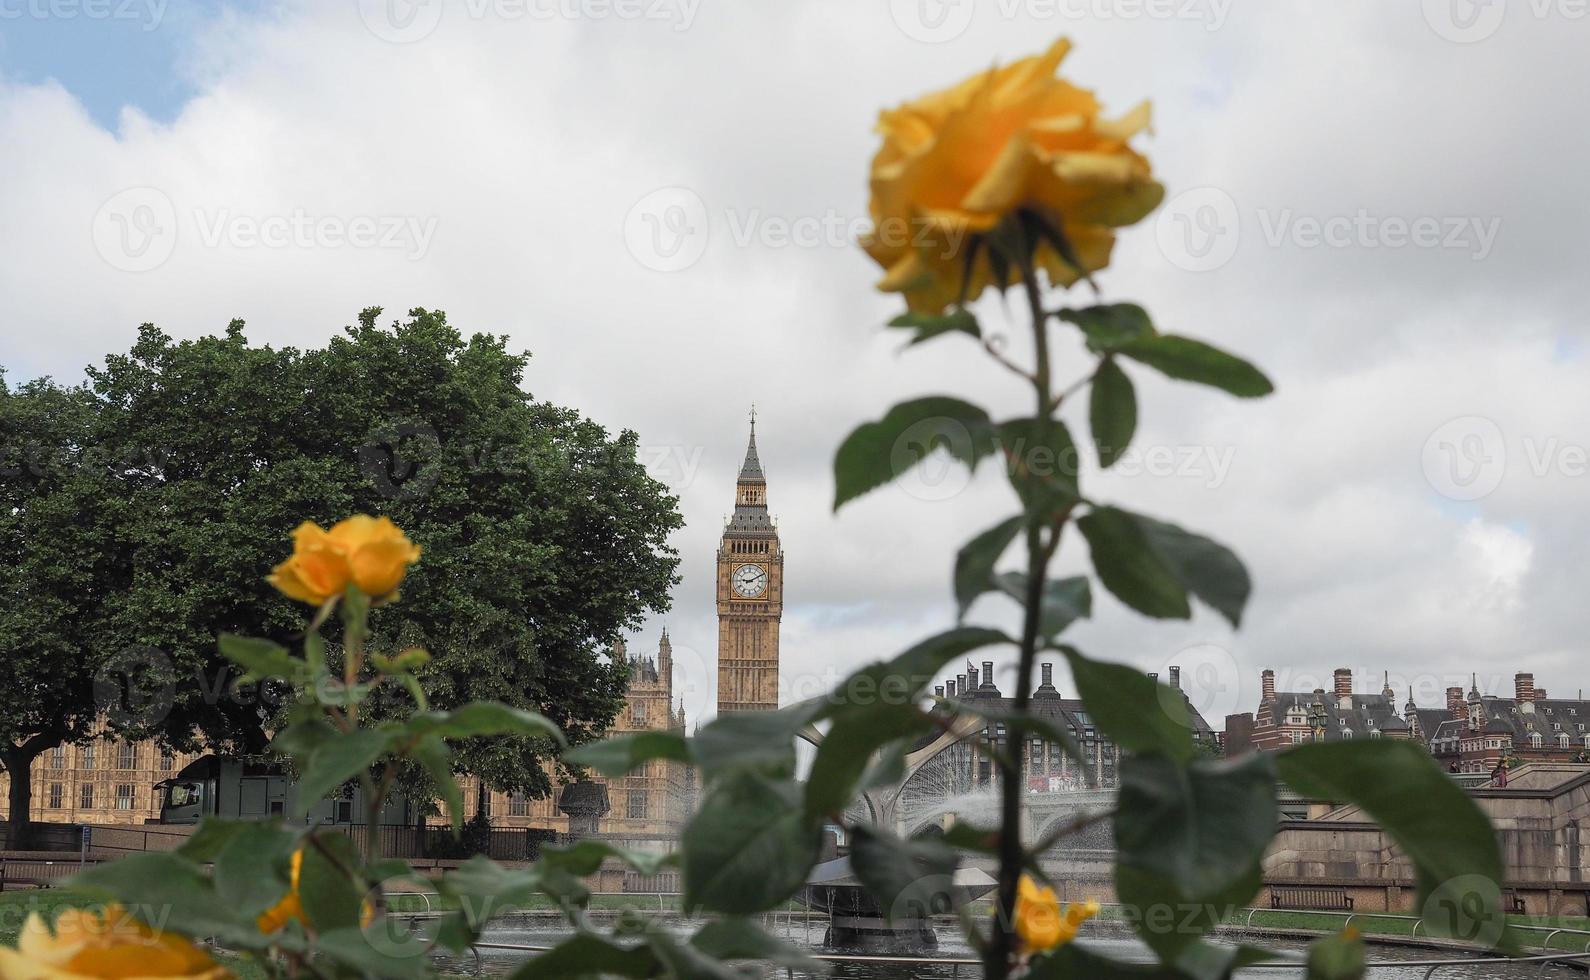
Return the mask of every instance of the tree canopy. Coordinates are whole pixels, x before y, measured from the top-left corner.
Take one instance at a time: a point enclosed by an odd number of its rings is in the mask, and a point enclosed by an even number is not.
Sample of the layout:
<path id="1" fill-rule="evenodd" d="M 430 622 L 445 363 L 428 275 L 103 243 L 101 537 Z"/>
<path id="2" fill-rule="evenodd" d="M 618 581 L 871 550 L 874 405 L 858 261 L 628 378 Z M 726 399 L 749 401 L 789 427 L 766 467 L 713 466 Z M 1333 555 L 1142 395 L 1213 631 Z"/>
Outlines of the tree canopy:
<path id="1" fill-rule="evenodd" d="M 258 751 L 275 714 L 270 691 L 233 684 L 234 672 L 215 650 L 222 631 L 289 641 L 303 627 L 300 613 L 263 578 L 289 551 L 288 534 L 303 519 L 327 524 L 357 511 L 390 515 L 425 552 L 403 586 L 404 602 L 375 612 L 372 623 L 374 649 L 424 646 L 433 656 L 424 684 L 434 707 L 492 699 L 545 713 L 579 743 L 607 726 L 622 703 L 628 668 L 607 656 L 613 640 L 668 604 L 678 562 L 667 536 L 681 525 L 676 500 L 637 462 L 635 433 L 611 434 L 574 410 L 536 401 L 520 388 L 528 355 L 509 353 L 504 338 L 479 333 L 466 340 L 441 312 L 418 309 L 384 329 L 374 307 L 322 349 L 250 346 L 238 320 L 222 335 L 178 342 L 147 324 L 128 353 L 109 356 L 75 389 L 40 380 L 0 392 L 0 432 L 10 453 L 0 477 L 6 512 L 0 515 L 0 582 L 8 598 L 0 620 L 0 679 L 5 690 L 37 692 L 31 703 L 0 706 L 0 733 L 13 750 L 41 731 L 49 743 L 83 738 L 94 708 L 111 709 L 111 723 L 131 735 L 153 735 L 178 748 Z M 462 745 L 458 765 L 500 788 L 540 795 L 551 789 L 543 766 L 551 746 L 527 737 Z"/>

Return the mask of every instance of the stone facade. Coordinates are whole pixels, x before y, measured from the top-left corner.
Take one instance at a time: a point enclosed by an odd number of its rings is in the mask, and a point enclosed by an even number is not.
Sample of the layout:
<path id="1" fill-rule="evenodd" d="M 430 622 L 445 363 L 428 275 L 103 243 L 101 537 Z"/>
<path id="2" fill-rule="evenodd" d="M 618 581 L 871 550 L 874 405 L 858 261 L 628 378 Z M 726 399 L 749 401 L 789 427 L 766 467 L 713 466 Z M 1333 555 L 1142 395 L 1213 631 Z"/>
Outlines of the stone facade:
<path id="1" fill-rule="evenodd" d="M 777 709 L 779 702 L 779 633 L 784 591 L 784 555 L 775 524 L 768 510 L 765 479 L 757 450 L 753 413 L 748 447 L 737 481 L 734 513 L 724 528 L 716 558 L 716 599 L 719 618 L 717 712 L 722 713 Z"/>
<path id="2" fill-rule="evenodd" d="M 174 775 L 198 755 L 166 752 L 152 742 L 132 742 L 102 739 L 75 745 L 63 745 L 44 752 L 33 764 L 31 820 L 42 822 L 92 824 L 142 824 L 159 818 L 159 802 L 155 784 Z M 0 799 L 4 799 L 9 787 L 10 773 L 0 772 Z"/>
<path id="3" fill-rule="evenodd" d="M 587 781 L 601 787 L 607 798 L 608 812 L 597 819 L 596 833 L 640 839 L 675 835 L 692 811 L 695 796 L 693 774 L 687 765 L 671 760 L 652 760 L 628 775 L 612 781 L 594 775 Z M 682 703 L 675 705 L 671 641 L 665 627 L 655 657 L 630 657 L 622 641 L 614 647 L 613 656 L 627 661 L 631 672 L 625 707 L 609 729 L 612 734 L 649 730 L 684 732 L 687 720 Z M 561 831 L 571 830 L 571 817 L 560 808 L 568 783 L 559 783 L 553 769 L 554 791 L 547 799 L 536 799 L 494 791 L 488 794 L 484 807 L 495 828 L 537 828 Z M 463 779 L 466 801 L 478 801 L 478 781 L 471 777 Z"/>

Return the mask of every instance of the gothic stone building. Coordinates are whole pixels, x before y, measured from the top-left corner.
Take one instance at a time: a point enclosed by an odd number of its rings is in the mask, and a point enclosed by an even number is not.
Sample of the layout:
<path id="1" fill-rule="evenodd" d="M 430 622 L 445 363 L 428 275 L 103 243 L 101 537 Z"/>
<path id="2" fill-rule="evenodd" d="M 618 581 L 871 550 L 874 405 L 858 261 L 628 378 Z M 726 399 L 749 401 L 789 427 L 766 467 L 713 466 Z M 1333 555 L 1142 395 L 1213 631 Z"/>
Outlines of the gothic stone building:
<path id="1" fill-rule="evenodd" d="M 638 840 L 674 836 L 691 814 L 694 797 L 693 774 L 685 764 L 670 760 L 652 760 L 624 777 L 611 780 L 595 775 L 579 783 L 558 784 L 554 771 L 554 790 L 548 798 L 538 799 L 496 791 L 487 794 L 486 811 L 495 828 L 529 827 L 561 831 L 576 829 Z M 649 730 L 684 731 L 687 719 L 682 703 L 675 705 L 671 641 L 665 627 L 655 657 L 629 656 L 622 640 L 613 647 L 613 657 L 628 662 L 630 677 L 625 706 L 610 728 L 612 734 Z M 465 800 L 477 800 L 478 782 L 471 777 L 465 778 Z M 594 824 L 582 823 L 582 819 L 594 819 Z"/>

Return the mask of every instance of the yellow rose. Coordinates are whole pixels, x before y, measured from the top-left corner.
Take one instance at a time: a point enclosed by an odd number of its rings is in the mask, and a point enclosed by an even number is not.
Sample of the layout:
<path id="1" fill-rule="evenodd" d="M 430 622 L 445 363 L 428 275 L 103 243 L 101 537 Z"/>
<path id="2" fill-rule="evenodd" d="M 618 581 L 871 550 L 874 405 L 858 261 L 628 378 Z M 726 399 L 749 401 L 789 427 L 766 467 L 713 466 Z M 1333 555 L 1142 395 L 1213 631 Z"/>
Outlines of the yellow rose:
<path id="1" fill-rule="evenodd" d="M 105 907 L 102 913 L 72 909 L 64 910 L 56 920 L 53 935 L 38 912 L 28 915 L 15 950 L 0 946 L 0 980 L 77 980 L 81 978 L 204 978 L 208 980 L 225 980 L 234 976 L 188 939 L 164 932 L 157 933 L 115 905 Z"/>
<path id="2" fill-rule="evenodd" d="M 1015 928 L 1024 948 L 1033 951 L 1047 951 L 1071 941 L 1084 921 L 1098 913 L 1098 902 L 1073 903 L 1062 909 L 1053 888 L 1041 887 L 1029 877 L 1025 875 L 1020 879 L 1015 914 Z"/>
<path id="3" fill-rule="evenodd" d="M 379 598 L 393 592 L 402 581 L 408 566 L 419 559 L 420 551 L 389 518 L 355 515 L 337 523 L 328 532 L 312 522 L 303 522 L 293 533 L 294 553 L 273 570 L 267 580 L 288 597 L 318 605 L 343 592 L 350 582 L 368 595 Z"/>
<path id="4" fill-rule="evenodd" d="M 872 161 L 870 213 L 874 228 L 863 238 L 863 247 L 886 270 L 879 289 L 902 293 L 913 311 L 937 314 L 964 296 L 968 302 L 996 280 L 983 237 L 1014 212 L 1031 212 L 1062 231 L 1080 271 L 1049 242 L 1041 243 L 1033 259 L 1054 284 L 1067 286 L 1108 264 L 1116 228 L 1137 222 L 1159 204 L 1164 188 L 1152 179 L 1149 161 L 1128 147 L 1128 140 L 1149 125 L 1149 105 L 1144 103 L 1119 120 L 1106 120 L 1094 95 L 1057 77 L 1055 73 L 1071 44 L 1062 38 L 1043 54 L 979 74 L 956 86 L 882 113 L 876 128 L 884 142 Z M 1020 282 L 1018 263 L 1010 262 L 1009 278 Z M 977 260 L 968 271 L 965 257 L 976 246 Z"/>
<path id="5" fill-rule="evenodd" d="M 306 927 L 311 926 L 304 912 L 299 892 L 304 849 L 300 847 L 292 854 L 290 866 L 290 892 L 275 905 L 258 916 L 256 922 L 257 927 L 262 934 L 274 933 L 282 928 L 291 920 L 297 920 Z M 374 907 L 366 899 L 361 905 L 361 927 L 367 927 L 374 918 Z"/>

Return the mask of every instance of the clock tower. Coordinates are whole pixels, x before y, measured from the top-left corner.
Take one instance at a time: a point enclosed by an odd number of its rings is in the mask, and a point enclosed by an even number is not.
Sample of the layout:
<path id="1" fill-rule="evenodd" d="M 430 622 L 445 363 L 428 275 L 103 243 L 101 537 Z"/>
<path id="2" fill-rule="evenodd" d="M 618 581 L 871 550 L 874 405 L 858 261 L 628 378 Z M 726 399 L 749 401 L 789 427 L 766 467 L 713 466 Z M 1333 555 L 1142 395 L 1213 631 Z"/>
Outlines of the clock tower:
<path id="1" fill-rule="evenodd" d="M 716 593 L 719 623 L 717 713 L 777 709 L 779 693 L 779 633 L 783 596 L 783 551 L 766 502 L 766 485 L 757 450 L 753 408 L 749 443 L 737 481 L 734 513 L 724 530 L 716 558 Z"/>

